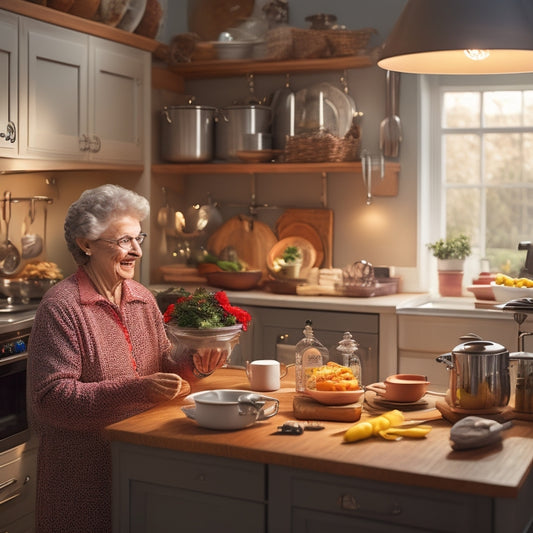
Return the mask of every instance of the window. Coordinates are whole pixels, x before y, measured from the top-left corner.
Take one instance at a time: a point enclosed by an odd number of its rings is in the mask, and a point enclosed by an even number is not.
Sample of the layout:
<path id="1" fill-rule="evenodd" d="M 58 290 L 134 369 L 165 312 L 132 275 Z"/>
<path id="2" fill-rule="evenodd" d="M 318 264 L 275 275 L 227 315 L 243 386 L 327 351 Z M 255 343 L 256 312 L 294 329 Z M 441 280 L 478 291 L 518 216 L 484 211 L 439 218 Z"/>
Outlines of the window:
<path id="1" fill-rule="evenodd" d="M 533 241 L 533 78 L 527 84 L 524 76 L 515 76 L 465 78 L 461 76 L 449 77 L 434 76 L 428 84 L 430 95 L 431 144 L 429 152 L 433 161 L 430 174 L 431 186 L 433 190 L 431 207 L 432 239 L 464 232 L 472 237 L 474 266 L 466 275 L 479 273 L 482 259 L 486 259 L 491 270 L 517 275 L 524 264 L 525 252 L 517 250 L 519 241 Z"/>

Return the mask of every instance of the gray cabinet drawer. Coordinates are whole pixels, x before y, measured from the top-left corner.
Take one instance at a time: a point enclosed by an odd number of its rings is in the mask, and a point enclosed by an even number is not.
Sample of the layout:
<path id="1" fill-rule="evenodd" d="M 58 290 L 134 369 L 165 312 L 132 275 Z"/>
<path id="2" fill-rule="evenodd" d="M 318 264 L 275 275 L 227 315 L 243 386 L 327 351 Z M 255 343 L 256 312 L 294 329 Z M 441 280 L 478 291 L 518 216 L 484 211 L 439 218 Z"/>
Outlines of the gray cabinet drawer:
<path id="1" fill-rule="evenodd" d="M 113 459 L 115 466 L 121 470 L 116 473 L 118 479 L 125 478 L 159 484 L 175 488 L 180 488 L 247 500 L 264 501 L 266 496 L 265 492 L 266 482 L 265 477 L 266 465 L 204 455 L 184 453 L 168 450 L 144 447 L 120 443 L 113 443 Z"/>
<path id="2" fill-rule="evenodd" d="M 274 529 L 270 531 L 284 531 L 282 524 L 295 522 L 302 525 L 293 532 L 315 531 L 302 524 L 308 523 L 302 517 L 309 513 L 319 513 L 321 523 L 325 521 L 333 525 L 338 517 L 343 517 L 342 521 L 343 525 L 351 518 L 355 527 L 369 520 L 377 524 L 393 524 L 399 527 L 389 531 L 404 531 L 404 527 L 414 527 L 427 532 L 469 533 L 473 531 L 492 531 L 492 504 L 489 498 L 484 497 L 382 483 L 309 472 L 273 466 L 269 470 L 270 492 L 269 503 L 272 508 L 279 506 L 284 510 L 271 520 L 279 519 L 281 529 Z M 375 526 L 367 531 L 386 531 Z M 331 515 L 331 521 L 325 518 Z"/>

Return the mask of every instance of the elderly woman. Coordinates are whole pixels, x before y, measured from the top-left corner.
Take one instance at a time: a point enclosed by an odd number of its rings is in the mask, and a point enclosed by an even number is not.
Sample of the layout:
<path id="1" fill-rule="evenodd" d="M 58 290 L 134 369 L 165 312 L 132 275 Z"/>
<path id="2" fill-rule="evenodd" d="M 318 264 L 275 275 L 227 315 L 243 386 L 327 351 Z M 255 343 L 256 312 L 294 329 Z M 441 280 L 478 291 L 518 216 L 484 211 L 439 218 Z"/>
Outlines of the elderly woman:
<path id="1" fill-rule="evenodd" d="M 110 446 L 103 435 L 103 427 L 190 391 L 190 386 L 169 368 L 170 343 L 165 333 L 162 316 L 150 291 L 133 279 L 136 263 L 142 256 L 141 247 L 146 236 L 141 230 L 141 222 L 150 211 L 147 200 L 133 192 L 114 185 L 105 185 L 85 192 L 69 208 L 64 225 L 66 242 L 78 266 L 77 271 L 48 291 L 38 308 L 29 344 L 29 386 L 34 422 L 40 439 L 38 465 L 37 509 L 37 533 L 109 533 L 111 529 L 111 467 Z"/>

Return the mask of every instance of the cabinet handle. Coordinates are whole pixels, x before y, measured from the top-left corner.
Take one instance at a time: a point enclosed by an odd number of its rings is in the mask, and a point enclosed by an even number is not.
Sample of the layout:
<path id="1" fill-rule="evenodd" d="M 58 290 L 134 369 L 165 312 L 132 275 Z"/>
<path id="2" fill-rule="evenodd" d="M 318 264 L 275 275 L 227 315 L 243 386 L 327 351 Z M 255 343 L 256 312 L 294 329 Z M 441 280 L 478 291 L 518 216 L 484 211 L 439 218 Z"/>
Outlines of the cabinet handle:
<path id="1" fill-rule="evenodd" d="M 9 142 L 14 143 L 16 140 L 16 128 L 15 124 L 11 121 L 9 121 L 6 127 L 6 133 L 0 133 L 0 138 L 2 138 Z"/>
<path id="2" fill-rule="evenodd" d="M 351 494 L 344 494 L 339 497 L 338 501 L 338 505 L 340 509 L 350 511 L 357 511 L 361 510 L 361 506 L 355 497 Z M 391 508 L 389 512 L 382 513 L 382 512 L 377 513 L 371 510 L 367 510 L 367 512 L 373 512 L 376 514 L 380 514 L 396 516 L 402 514 L 402 509 L 400 504 L 398 501 L 394 501 Z"/>
<path id="3" fill-rule="evenodd" d="M 0 491 L 3 491 L 17 484 L 17 479 L 13 478 L 12 478 L 0 484 Z M 0 500 L 0 505 L 1 505 L 16 498 L 20 496 L 21 492 L 22 491 L 18 491 L 16 492 L 11 494 Z"/>
<path id="4" fill-rule="evenodd" d="M 89 139 L 87 135 L 83 134 L 82 134 L 79 140 L 80 151 L 84 152 L 89 151 Z"/>
<path id="5" fill-rule="evenodd" d="M 90 148 L 89 148 L 92 153 L 95 153 L 100 151 L 101 147 L 101 140 L 98 136 L 94 135 L 89 143 Z"/>

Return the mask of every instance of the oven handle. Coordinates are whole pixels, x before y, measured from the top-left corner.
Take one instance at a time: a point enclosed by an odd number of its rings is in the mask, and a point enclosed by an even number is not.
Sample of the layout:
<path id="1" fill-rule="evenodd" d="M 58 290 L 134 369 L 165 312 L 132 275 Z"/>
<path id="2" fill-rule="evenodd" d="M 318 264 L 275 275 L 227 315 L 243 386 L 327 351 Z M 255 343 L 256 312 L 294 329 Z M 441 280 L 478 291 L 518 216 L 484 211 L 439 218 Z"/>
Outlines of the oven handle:
<path id="1" fill-rule="evenodd" d="M 0 366 L 6 365 L 8 364 L 12 364 L 16 362 L 28 359 L 28 355 L 26 351 L 21 353 L 17 354 L 0 359 Z"/>
<path id="2" fill-rule="evenodd" d="M 0 492 L 5 490 L 14 485 L 16 485 L 17 481 L 17 479 L 13 478 L 9 480 L 2 483 L 0 483 Z M 5 498 L 1 500 L 0 501 L 0 505 L 1 505 L 10 501 L 20 496 L 22 491 L 20 490 L 13 493 L 11 494 Z"/>

